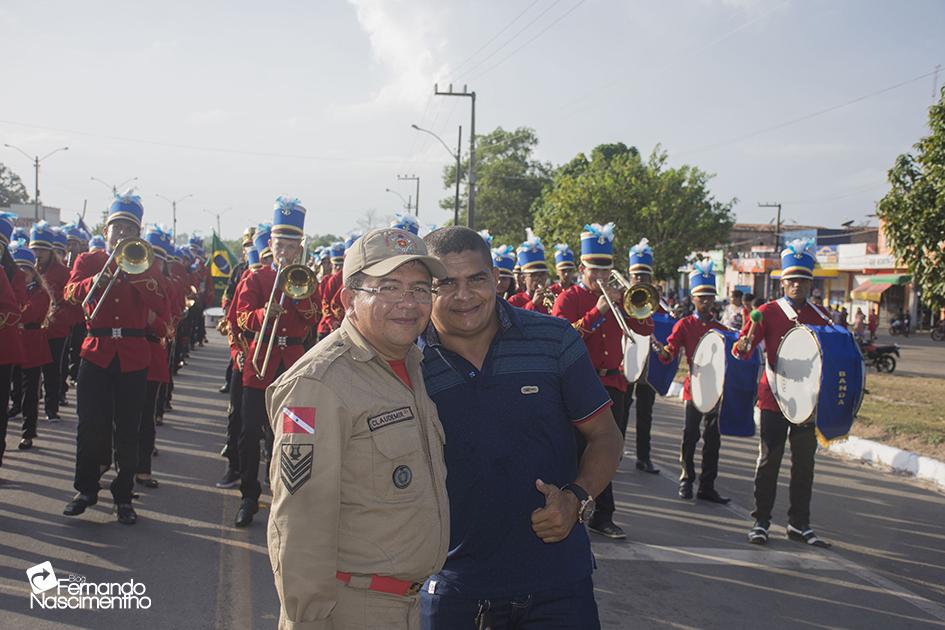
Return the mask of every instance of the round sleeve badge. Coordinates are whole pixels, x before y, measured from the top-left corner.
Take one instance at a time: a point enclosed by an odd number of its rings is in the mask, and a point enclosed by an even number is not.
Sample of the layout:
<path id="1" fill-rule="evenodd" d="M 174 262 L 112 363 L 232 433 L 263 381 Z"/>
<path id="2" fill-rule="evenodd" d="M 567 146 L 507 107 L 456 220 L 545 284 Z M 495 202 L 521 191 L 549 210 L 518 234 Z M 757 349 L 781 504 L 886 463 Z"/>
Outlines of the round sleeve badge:
<path id="1" fill-rule="evenodd" d="M 412 471 L 408 465 L 400 465 L 394 469 L 392 477 L 393 482 L 396 488 L 401 489 L 407 488 L 412 483 Z"/>

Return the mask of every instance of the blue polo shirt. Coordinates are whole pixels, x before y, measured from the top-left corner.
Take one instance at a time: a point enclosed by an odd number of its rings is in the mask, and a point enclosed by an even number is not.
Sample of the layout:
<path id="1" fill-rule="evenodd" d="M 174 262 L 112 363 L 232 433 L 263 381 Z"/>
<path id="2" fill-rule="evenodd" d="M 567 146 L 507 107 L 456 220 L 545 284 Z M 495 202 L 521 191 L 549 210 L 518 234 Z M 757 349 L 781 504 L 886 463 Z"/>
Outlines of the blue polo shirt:
<path id="1" fill-rule="evenodd" d="M 560 487 L 575 480 L 578 468 L 574 425 L 592 417 L 611 402 L 591 364 L 583 341 L 566 320 L 519 309 L 497 298 L 500 328 L 491 345 L 481 370 L 441 345 L 432 323 L 422 340 L 424 381 L 429 395 L 435 401 L 446 436 L 447 487 L 451 512 L 450 550 L 443 570 L 434 577 L 436 594 L 489 598 L 523 595 L 570 584 L 589 575 L 594 566 L 586 529 L 577 524 L 565 540 L 550 544 L 542 542 L 531 528 L 531 513 L 545 504 L 544 497 L 535 487 L 536 478 Z"/>

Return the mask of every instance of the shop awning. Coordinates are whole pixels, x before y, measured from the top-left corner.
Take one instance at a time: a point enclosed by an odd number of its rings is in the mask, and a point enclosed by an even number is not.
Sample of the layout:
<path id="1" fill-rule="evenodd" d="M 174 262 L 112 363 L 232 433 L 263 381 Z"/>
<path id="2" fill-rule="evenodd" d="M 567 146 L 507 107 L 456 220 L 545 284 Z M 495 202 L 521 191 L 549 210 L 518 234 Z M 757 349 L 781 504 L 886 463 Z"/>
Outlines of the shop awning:
<path id="1" fill-rule="evenodd" d="M 869 277 L 869 282 L 880 283 L 886 283 L 892 285 L 904 285 L 911 282 L 911 275 L 905 274 L 882 274 Z"/>
<path id="2" fill-rule="evenodd" d="M 890 288 L 894 284 L 887 282 L 878 282 L 873 278 L 862 283 L 851 291 L 851 298 L 855 300 L 862 300 L 880 303 L 882 295 L 884 291 Z"/>

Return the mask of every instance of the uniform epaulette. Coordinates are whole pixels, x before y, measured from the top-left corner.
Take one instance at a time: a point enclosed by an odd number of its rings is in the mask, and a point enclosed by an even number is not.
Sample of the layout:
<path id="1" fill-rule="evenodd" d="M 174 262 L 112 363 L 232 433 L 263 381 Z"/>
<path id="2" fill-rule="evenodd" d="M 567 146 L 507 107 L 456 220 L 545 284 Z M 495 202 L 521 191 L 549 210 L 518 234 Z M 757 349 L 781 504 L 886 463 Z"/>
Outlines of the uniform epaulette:
<path id="1" fill-rule="evenodd" d="M 333 342 L 313 356 L 311 360 L 311 364 L 308 370 L 308 376 L 320 381 L 333 362 L 348 351 L 351 347 L 339 334 Z"/>

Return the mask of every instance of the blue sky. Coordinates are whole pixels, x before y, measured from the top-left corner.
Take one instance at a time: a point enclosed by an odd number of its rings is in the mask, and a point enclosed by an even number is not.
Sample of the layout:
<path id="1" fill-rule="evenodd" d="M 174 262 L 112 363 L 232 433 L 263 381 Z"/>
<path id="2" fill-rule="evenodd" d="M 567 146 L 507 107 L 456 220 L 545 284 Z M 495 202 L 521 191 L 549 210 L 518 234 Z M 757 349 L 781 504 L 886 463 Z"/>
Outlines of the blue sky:
<path id="1" fill-rule="evenodd" d="M 826 224 L 865 219 L 884 192 L 885 173 L 895 158 L 926 132 L 927 107 L 932 103 L 933 76 L 918 78 L 945 61 L 945 2 L 711 0 L 624 2 L 601 0 L 530 0 L 462 2 L 354 0 L 308 2 L 80 3 L 7 0 L 0 8 L 0 53 L 7 62 L 0 108 L 0 140 L 42 155 L 66 143 L 71 149 L 44 162 L 40 182 L 44 201 L 68 212 L 107 205 L 109 192 L 92 177 L 115 183 L 137 175 L 148 221 L 170 222 L 170 205 L 154 196 L 195 196 L 179 205 L 179 231 L 210 231 L 210 212 L 224 212 L 223 236 L 233 238 L 248 224 L 268 219 L 272 202 L 279 193 L 300 197 L 308 209 L 307 232 L 347 232 L 369 208 L 386 216 L 401 204 L 385 187 L 412 194 L 413 184 L 397 182 L 397 173 L 421 176 L 421 222 L 438 224 L 451 216 L 437 208 L 436 199 L 451 194 L 441 186 L 440 173 L 449 156 L 437 142 L 410 129 L 411 122 L 434 130 L 454 145 L 458 123 L 468 139 L 468 99 L 432 97 L 433 83 L 467 85 L 477 91 L 477 131 L 530 125 L 539 135 L 538 158 L 560 164 L 602 142 L 622 141 L 648 153 L 659 143 L 669 152 L 670 164 L 691 163 L 716 175 L 710 186 L 718 199 L 736 198 L 739 221 L 768 222 L 772 212 L 756 203 L 781 200 L 785 222 Z M 16 170 L 32 190 L 32 168 L 20 153 L 0 148 L 0 161 Z M 905 82 L 903 86 L 773 131 L 764 130 Z"/>

